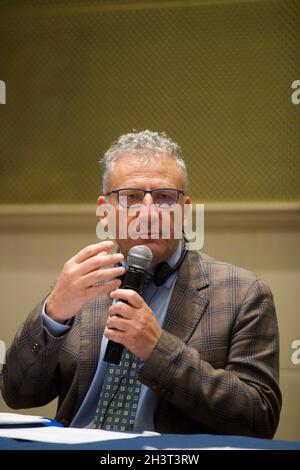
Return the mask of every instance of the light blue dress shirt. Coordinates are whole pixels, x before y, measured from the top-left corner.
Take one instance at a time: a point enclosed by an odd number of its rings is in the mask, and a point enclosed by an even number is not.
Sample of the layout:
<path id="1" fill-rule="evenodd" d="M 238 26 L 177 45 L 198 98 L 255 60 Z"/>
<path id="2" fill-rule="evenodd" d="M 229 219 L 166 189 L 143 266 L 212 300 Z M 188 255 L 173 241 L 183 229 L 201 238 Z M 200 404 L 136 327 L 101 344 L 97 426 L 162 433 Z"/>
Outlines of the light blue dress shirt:
<path id="1" fill-rule="evenodd" d="M 85 397 L 70 426 L 79 428 L 86 427 L 91 427 L 96 410 L 107 366 L 103 360 L 107 345 L 108 340 L 103 336 L 100 348 L 100 352 L 98 364 L 93 380 Z M 162 286 L 157 287 L 153 281 L 149 282 L 144 288 L 143 297 L 146 303 L 152 310 L 161 327 L 163 325 L 177 276 L 177 270 L 167 280 Z M 140 395 L 134 426 L 133 432 L 154 431 L 154 415 L 158 400 L 158 394 L 146 386 L 142 384 Z M 49 318 L 45 312 L 45 303 L 43 308 L 42 317 L 43 323 L 53 336 L 60 336 L 69 330 L 70 326 L 60 324 Z M 182 246 L 181 241 L 177 248 L 167 261 L 169 265 L 174 266 L 180 258 Z"/>

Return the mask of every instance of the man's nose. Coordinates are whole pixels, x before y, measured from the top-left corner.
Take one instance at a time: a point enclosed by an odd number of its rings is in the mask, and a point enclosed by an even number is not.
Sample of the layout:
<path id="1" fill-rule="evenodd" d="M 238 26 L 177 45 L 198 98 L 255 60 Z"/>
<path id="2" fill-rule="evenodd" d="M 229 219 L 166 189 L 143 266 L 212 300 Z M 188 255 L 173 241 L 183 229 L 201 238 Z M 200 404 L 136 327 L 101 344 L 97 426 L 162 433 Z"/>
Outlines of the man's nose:
<path id="1" fill-rule="evenodd" d="M 141 214 L 143 218 L 147 218 L 149 220 L 155 220 L 158 216 L 158 207 L 155 206 L 151 193 L 145 193 L 141 207 L 141 211 L 140 216 Z"/>
<path id="2" fill-rule="evenodd" d="M 152 194 L 148 192 L 146 193 L 145 194 L 143 200 L 143 204 L 148 207 L 150 207 L 153 203 L 153 201 Z"/>

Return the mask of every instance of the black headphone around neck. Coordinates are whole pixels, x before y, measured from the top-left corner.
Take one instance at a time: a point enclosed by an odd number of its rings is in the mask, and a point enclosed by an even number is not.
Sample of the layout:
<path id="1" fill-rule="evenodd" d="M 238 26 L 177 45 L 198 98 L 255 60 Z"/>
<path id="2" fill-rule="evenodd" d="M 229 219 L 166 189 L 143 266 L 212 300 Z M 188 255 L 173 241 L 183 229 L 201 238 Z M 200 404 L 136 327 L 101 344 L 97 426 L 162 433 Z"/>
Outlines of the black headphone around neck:
<path id="1" fill-rule="evenodd" d="M 156 285 L 159 286 L 163 285 L 170 276 L 179 268 L 183 261 L 187 252 L 186 245 L 186 239 L 184 233 L 183 235 L 182 242 L 182 246 L 180 258 L 174 266 L 170 266 L 165 260 L 156 266 L 153 276 L 153 280 Z"/>

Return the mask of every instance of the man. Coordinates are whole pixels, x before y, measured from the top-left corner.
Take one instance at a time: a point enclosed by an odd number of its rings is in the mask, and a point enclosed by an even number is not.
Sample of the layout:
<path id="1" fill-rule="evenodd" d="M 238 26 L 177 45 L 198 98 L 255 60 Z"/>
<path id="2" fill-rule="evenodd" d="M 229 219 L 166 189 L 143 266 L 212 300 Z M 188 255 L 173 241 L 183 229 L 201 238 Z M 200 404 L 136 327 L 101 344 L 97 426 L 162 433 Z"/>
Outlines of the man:
<path id="1" fill-rule="evenodd" d="M 134 206 L 138 210 L 128 217 L 127 228 L 142 211 L 149 220 L 154 206 L 159 220 L 156 238 L 148 232 L 136 239 L 119 237 L 120 227 L 117 221 L 117 242 L 120 253 L 108 253 L 114 243 L 106 241 L 84 248 L 66 263 L 52 291 L 31 313 L 19 331 L 7 355 L 1 378 L 1 388 L 7 404 L 14 408 L 41 406 L 59 396 L 56 419 L 67 425 L 139 431 L 148 430 L 169 433 L 212 433 L 272 437 L 278 425 L 282 397 L 278 385 L 278 331 L 272 295 L 268 287 L 252 273 L 191 250 L 184 251 L 183 241 L 174 236 L 174 220 L 170 218 L 171 240 L 162 238 L 162 216 L 165 204 L 190 204 L 190 199 L 186 194 L 186 170 L 178 145 L 164 134 L 146 131 L 123 135 L 106 153 L 103 160 L 103 195 L 98 198 L 99 208 L 108 203 L 115 209 L 117 217 Z M 153 279 L 148 282 L 142 296 L 129 289 L 119 289 L 121 281 L 117 278 L 124 274 L 124 261 L 131 247 L 146 244 L 153 252 L 152 275 L 159 264 L 164 261 L 175 268 L 161 286 L 156 285 Z M 122 344 L 131 362 L 124 360 L 125 368 L 107 367 L 103 359 L 108 340 Z M 126 421 L 131 404 L 135 408 L 131 420 Z M 107 226 L 107 213 L 102 211 L 101 222 Z M 130 404 L 125 401 L 135 391 L 137 395 Z M 132 385 L 129 394 L 126 387 Z"/>

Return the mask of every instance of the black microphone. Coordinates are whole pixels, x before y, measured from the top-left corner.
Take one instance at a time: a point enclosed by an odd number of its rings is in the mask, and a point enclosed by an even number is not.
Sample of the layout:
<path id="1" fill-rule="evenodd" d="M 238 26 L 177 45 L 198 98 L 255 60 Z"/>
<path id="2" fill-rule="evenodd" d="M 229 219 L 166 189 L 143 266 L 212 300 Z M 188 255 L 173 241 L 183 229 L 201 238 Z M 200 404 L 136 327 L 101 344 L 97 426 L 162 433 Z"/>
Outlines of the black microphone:
<path id="1" fill-rule="evenodd" d="M 145 282 L 147 277 L 147 270 L 151 264 L 153 256 L 151 249 L 144 245 L 139 245 L 131 248 L 128 254 L 127 261 L 128 259 L 128 268 L 124 276 L 122 284 L 120 288 L 125 289 L 132 289 L 141 295 L 143 291 Z M 104 361 L 118 365 L 120 362 L 124 347 L 124 346 L 109 339 L 104 357 Z M 127 302 L 123 300 L 121 301 L 127 303 Z"/>

